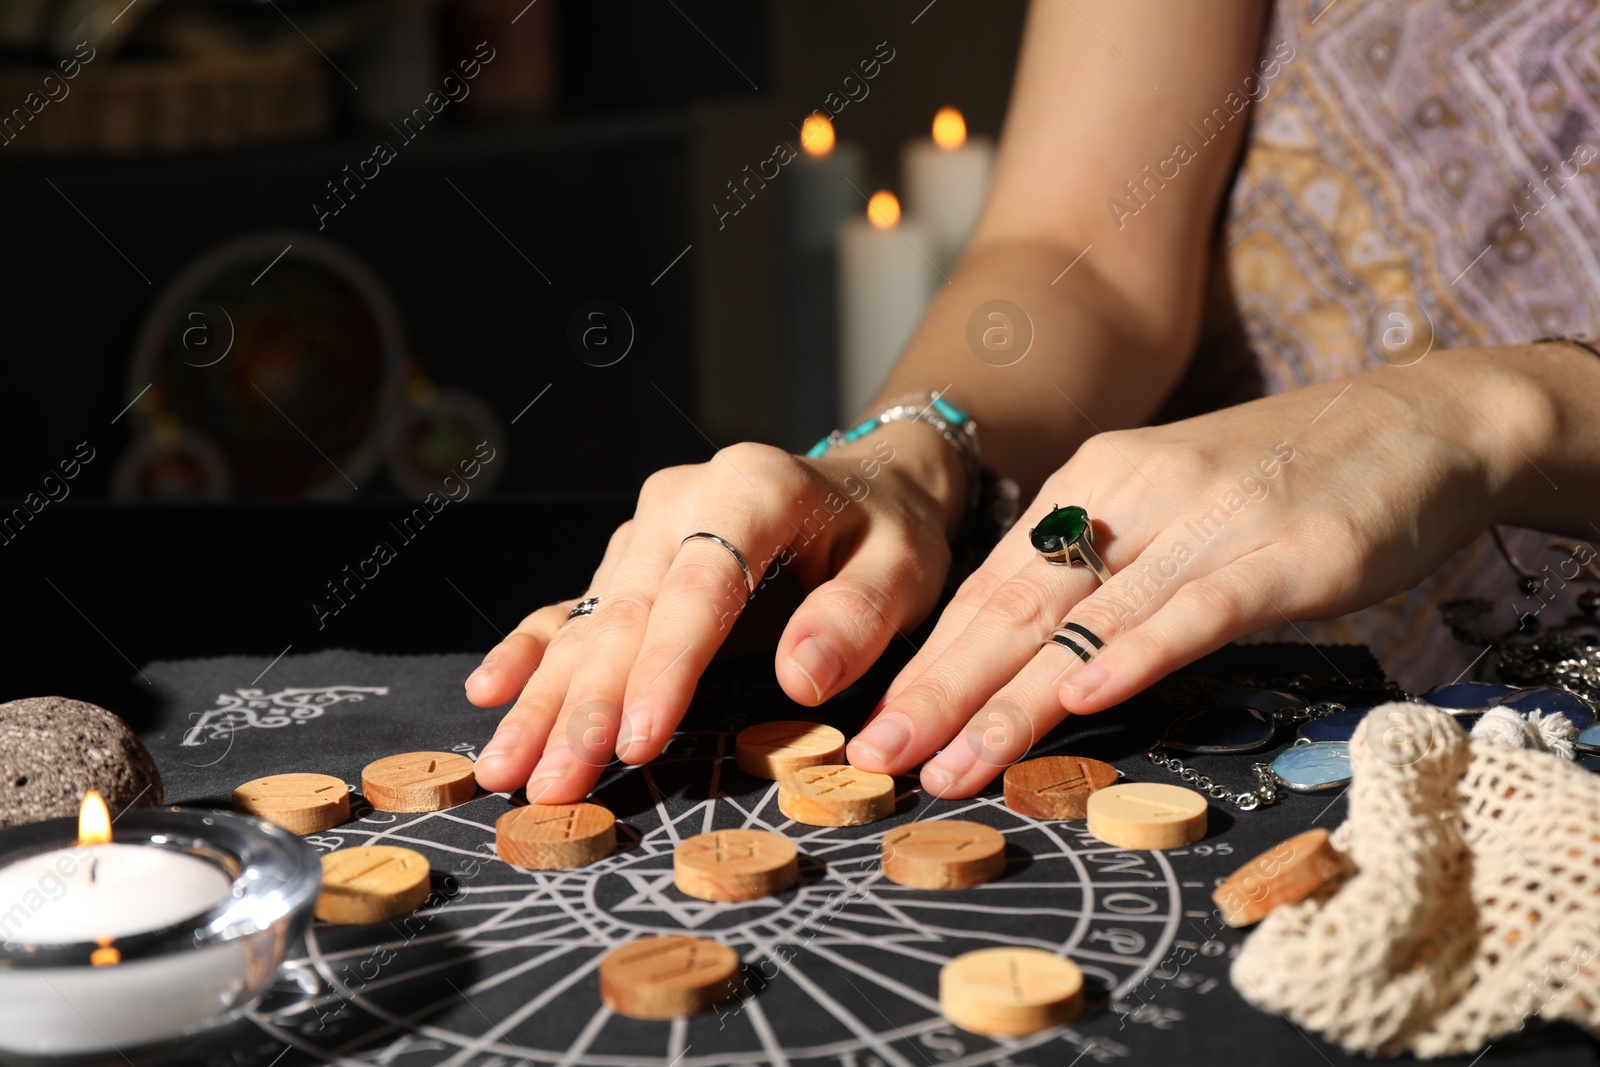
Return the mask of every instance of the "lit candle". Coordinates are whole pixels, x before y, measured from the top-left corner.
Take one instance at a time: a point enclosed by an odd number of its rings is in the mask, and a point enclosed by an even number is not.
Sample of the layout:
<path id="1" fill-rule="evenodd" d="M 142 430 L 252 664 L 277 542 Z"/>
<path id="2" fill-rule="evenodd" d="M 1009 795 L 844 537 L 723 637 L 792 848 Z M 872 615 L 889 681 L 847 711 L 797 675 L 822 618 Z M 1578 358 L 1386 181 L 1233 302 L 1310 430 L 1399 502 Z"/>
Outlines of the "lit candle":
<path id="1" fill-rule="evenodd" d="M 105 940 L 159 929 L 206 912 L 229 894 L 231 880 L 217 865 L 173 849 L 111 843 L 110 820 L 104 801 L 97 792 L 89 791 L 82 806 L 78 847 L 51 851 L 23 859 L 0 870 L 0 932 L 8 943 L 65 944 Z"/>
<path id="2" fill-rule="evenodd" d="M 839 224 L 860 210 L 863 166 L 861 152 L 853 145 L 837 142 L 833 124 L 822 113 L 812 113 L 800 127 L 800 153 L 779 180 L 782 203 L 778 218 L 777 279 L 779 441 L 796 450 L 807 446 L 835 421 L 838 390 L 834 360 L 838 338 L 837 273 L 834 244 Z"/>
<path id="3" fill-rule="evenodd" d="M 992 141 L 983 137 L 969 137 L 962 113 L 953 107 L 941 108 L 934 118 L 931 139 L 919 139 L 908 143 L 902 153 L 908 213 L 922 221 L 934 235 L 939 267 L 944 271 L 957 260 L 975 223 L 987 191 L 994 153 Z"/>
<path id="4" fill-rule="evenodd" d="M 136 812 L 129 815 L 134 843 L 112 843 L 109 813 L 98 793 L 86 795 L 75 845 L 38 852 L 24 845 L 16 861 L 0 865 L 0 1052 L 32 1056 L 122 1052 L 192 1034 L 249 1002 L 271 980 L 288 940 L 314 900 L 320 869 L 314 853 L 285 832 L 227 813 Z M 37 841 L 52 823 L 5 832 Z M 239 868 L 238 889 L 222 857 Z M 188 851 L 215 846 L 214 858 Z"/>
<path id="5" fill-rule="evenodd" d="M 915 328 L 935 288 L 939 276 L 931 261 L 931 237 L 915 220 L 901 218 L 898 200 L 890 192 L 880 191 L 871 196 L 865 216 L 847 220 L 840 228 L 838 239 L 840 331 L 840 409 L 834 422 L 842 423 L 854 418 L 874 395 Z"/>

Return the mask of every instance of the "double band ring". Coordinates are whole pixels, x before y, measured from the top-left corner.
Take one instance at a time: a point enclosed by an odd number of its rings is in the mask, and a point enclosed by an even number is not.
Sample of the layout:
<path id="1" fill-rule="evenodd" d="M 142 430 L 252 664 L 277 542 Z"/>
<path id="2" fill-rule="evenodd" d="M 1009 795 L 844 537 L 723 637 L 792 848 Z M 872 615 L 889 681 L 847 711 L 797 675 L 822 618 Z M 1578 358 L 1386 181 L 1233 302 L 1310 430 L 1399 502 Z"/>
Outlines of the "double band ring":
<path id="1" fill-rule="evenodd" d="M 747 587 L 751 595 L 755 593 L 758 582 L 744 556 L 735 546 L 725 539 L 715 534 L 703 531 L 692 533 L 684 538 L 680 545 L 694 539 L 703 539 L 713 542 L 730 553 L 740 568 L 744 575 Z"/>
<path id="2" fill-rule="evenodd" d="M 601 596 L 590 596 L 579 601 L 568 614 L 565 621 L 569 622 L 577 618 L 584 617 L 591 615 L 600 602 Z"/>
<path id="3" fill-rule="evenodd" d="M 1082 563 L 1090 569 L 1103 584 L 1110 579 L 1111 574 L 1092 546 L 1093 525 L 1085 510 L 1080 507 L 1055 505 L 1050 513 L 1029 531 L 1030 543 L 1047 562 L 1058 565 Z"/>
<path id="4" fill-rule="evenodd" d="M 1104 644 L 1100 638 L 1087 628 L 1077 623 L 1066 622 L 1052 631 L 1046 643 L 1056 643 L 1070 650 L 1086 663 L 1093 659 Z"/>

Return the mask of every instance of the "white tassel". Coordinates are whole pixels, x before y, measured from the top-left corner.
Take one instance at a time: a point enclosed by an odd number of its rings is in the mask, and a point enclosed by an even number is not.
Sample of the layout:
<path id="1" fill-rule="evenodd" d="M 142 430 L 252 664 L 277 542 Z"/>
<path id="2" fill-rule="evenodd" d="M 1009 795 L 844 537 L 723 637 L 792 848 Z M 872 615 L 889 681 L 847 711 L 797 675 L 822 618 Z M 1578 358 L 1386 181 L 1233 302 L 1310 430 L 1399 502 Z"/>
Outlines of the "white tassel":
<path id="1" fill-rule="evenodd" d="M 1559 712 L 1541 712 L 1536 710 L 1529 715 L 1528 722 L 1538 731 L 1545 750 L 1555 753 L 1568 760 L 1575 760 L 1574 740 L 1578 732 L 1575 726 L 1567 716 Z"/>
<path id="2" fill-rule="evenodd" d="M 1471 731 L 1471 736 L 1509 748 L 1543 750 L 1545 746 L 1536 728 L 1526 719 L 1510 709 L 1497 706 L 1487 710 Z"/>
<path id="3" fill-rule="evenodd" d="M 1569 760 L 1576 758 L 1573 742 L 1577 732 L 1570 719 L 1558 712 L 1547 713 L 1536 710 L 1525 717 L 1508 708 L 1496 706 L 1488 709 L 1471 731 L 1471 736 L 1510 748 L 1547 751 Z"/>

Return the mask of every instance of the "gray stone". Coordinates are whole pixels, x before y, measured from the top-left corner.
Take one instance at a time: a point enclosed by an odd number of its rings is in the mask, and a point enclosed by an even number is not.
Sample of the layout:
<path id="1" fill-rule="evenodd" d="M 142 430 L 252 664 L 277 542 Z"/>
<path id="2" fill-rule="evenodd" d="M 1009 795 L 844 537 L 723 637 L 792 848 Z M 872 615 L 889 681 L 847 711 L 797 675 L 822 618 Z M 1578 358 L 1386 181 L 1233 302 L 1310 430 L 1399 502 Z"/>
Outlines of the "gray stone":
<path id="1" fill-rule="evenodd" d="M 162 788 L 159 773 L 146 747 L 118 716 L 94 704 L 58 697 L 36 697 L 0 704 L 0 828 L 78 814 L 84 792 L 93 788 L 101 793 L 114 816 L 131 804 L 151 808 L 162 803 Z"/>

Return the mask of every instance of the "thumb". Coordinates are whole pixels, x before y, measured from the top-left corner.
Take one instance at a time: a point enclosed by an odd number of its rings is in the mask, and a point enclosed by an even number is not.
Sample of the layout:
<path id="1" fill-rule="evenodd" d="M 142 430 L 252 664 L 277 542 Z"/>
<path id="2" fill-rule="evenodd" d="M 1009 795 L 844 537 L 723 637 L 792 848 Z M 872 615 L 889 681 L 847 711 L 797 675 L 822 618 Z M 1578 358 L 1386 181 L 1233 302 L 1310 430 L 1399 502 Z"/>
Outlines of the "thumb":
<path id="1" fill-rule="evenodd" d="M 778 682 L 791 698 L 802 705 L 816 706 L 861 677 L 891 641 L 922 621 L 936 603 L 951 558 L 942 537 L 932 544 L 918 544 L 914 534 L 870 526 L 859 547 L 851 554 L 837 574 L 814 589 L 794 612 L 779 642 L 775 665 Z"/>

